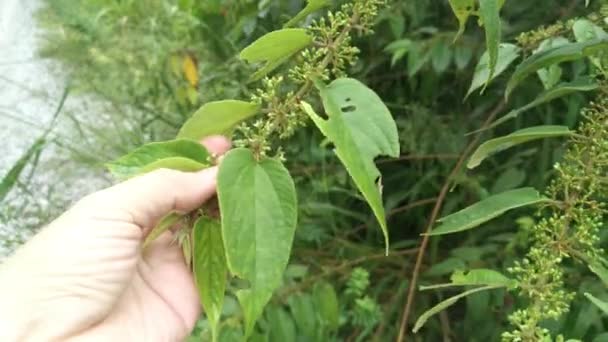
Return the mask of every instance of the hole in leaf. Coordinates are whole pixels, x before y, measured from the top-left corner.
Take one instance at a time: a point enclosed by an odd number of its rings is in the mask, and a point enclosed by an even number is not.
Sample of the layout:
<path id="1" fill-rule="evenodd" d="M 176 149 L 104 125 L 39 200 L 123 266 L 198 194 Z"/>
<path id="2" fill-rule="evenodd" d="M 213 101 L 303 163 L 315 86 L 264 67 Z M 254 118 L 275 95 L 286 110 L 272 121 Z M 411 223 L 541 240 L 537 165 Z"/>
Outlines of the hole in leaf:
<path id="1" fill-rule="evenodd" d="M 353 100 L 351 98 L 347 98 L 346 97 L 345 102 L 350 102 Z"/>
<path id="2" fill-rule="evenodd" d="M 231 285 L 237 290 L 246 290 L 251 288 L 251 284 L 249 280 L 243 279 L 238 277 L 234 277 L 231 282 Z"/>
<path id="3" fill-rule="evenodd" d="M 357 107 L 353 105 L 349 105 L 351 106 L 346 106 L 341 108 L 341 110 L 343 113 L 347 113 L 356 111 Z"/>

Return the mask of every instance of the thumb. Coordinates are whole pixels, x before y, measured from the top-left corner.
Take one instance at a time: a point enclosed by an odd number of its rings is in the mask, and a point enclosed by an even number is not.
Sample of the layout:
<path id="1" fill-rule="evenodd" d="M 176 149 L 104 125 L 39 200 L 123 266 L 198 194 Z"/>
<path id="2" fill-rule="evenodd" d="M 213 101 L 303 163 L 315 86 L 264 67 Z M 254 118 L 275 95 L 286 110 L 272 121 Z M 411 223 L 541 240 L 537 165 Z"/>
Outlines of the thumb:
<path id="1" fill-rule="evenodd" d="M 104 209 L 104 214 L 111 215 L 112 219 L 132 223 L 143 229 L 152 227 L 164 216 L 173 211 L 185 213 L 195 210 L 214 195 L 216 191 L 216 185 L 217 167 L 212 167 L 195 173 L 191 173 L 165 169 L 158 170 L 132 179 L 96 193 L 84 200 L 85 204 L 89 202 L 98 214 L 101 205 Z"/>

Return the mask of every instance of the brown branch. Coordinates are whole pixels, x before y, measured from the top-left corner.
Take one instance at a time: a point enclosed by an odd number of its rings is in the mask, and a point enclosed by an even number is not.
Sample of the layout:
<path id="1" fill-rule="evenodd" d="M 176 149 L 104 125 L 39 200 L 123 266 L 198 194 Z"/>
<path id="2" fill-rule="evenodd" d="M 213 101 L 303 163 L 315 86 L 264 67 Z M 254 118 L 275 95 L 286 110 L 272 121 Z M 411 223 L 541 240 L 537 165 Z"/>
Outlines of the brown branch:
<path id="1" fill-rule="evenodd" d="M 405 341 L 409 315 L 413 306 L 418 277 L 426 250 L 430 239 L 429 233 L 437 220 L 447 195 L 450 189 L 453 179 L 457 177 L 461 169 L 468 157 L 477 146 L 482 136 L 482 131 L 475 136 L 462 153 L 446 180 L 437 198 L 437 200 L 430 216 L 428 222 L 418 253 L 411 280 L 408 291 L 407 299 L 403 311 L 398 337 L 396 341 L 400 342 Z M 506 104 L 503 100 L 492 110 L 481 128 L 487 128 L 493 121 L 496 116 L 502 111 Z"/>

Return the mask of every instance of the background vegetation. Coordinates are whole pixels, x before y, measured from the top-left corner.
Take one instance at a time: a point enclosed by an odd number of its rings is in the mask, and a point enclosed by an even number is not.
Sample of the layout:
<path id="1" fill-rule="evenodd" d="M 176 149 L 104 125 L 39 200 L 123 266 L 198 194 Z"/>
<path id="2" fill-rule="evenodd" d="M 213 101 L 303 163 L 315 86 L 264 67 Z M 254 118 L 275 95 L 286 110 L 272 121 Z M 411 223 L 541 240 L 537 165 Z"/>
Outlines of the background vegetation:
<path id="1" fill-rule="evenodd" d="M 389 106 L 398 123 L 403 155 L 398 160 L 378 160 L 383 176 L 385 205 L 389 214 L 391 254 L 385 258 L 382 237 L 373 216 L 333 154 L 322 145 L 320 134 L 312 127 L 295 135 L 285 151 L 290 169 L 297 183 L 301 214 L 292 258 L 283 285 L 258 325 L 257 339 L 275 341 L 393 341 L 398 335 L 420 241 L 438 197 L 442 197 L 441 214 L 448 214 L 496 193 L 523 186 L 545 189 L 554 173 L 553 165 L 564 155 L 564 140 L 548 140 L 525 145 L 494 157 L 473 172 L 453 168 L 476 136 L 465 134 L 480 128 L 489 117 L 503 115 L 532 101 L 545 85 L 537 78 L 528 78 L 507 104 L 504 100 L 505 75 L 495 80 L 481 96 L 477 91 L 464 101 L 485 44 L 483 30 L 472 20 L 462 38 L 453 43 L 458 25 L 447 0 L 392 1 L 379 16 L 375 34 L 355 42 L 363 54 L 350 73 L 376 91 Z M 240 50 L 259 36 L 278 28 L 304 5 L 303 0 L 112 0 L 69 1 L 47 0 L 38 17 L 45 30 L 40 54 L 59 62 L 62 70 L 69 72 L 71 93 L 99 100 L 94 117 L 68 116 L 67 121 L 80 143 L 67 145 L 60 140 L 52 141 L 70 153 L 71 160 L 102 174 L 100 165 L 146 142 L 171 138 L 186 118 L 202 104 L 213 99 L 245 97 L 253 88 L 246 81 L 251 69 L 236 58 Z M 529 227 L 537 220 L 532 209 L 506 215 L 471 232 L 431 239 L 420 269 L 418 282 L 421 286 L 446 282 L 453 270 L 475 268 L 505 270 L 524 256 L 530 243 Z M 522 303 L 506 290 L 474 294 L 429 321 L 424 329 L 409 338 L 422 341 L 495 341 L 510 327 L 506 317 Z M 537 28 L 592 14 L 599 16 L 601 3 L 593 1 L 587 8 L 584 1 L 546 0 L 538 1 L 508 1 L 501 13 L 504 42 L 519 43 L 528 55 L 536 47 L 534 39 L 517 40 L 521 33 L 533 31 L 545 38 L 569 33 Z M 608 292 L 592 273 L 571 266 L 564 282 L 577 293 L 570 311 L 559 319 L 542 322 L 553 334 L 586 341 L 608 341 L 606 319 L 583 295 L 584 291 L 607 298 Z M 581 110 L 595 94 L 577 93 L 535 108 L 513 121 L 483 135 L 483 139 L 537 124 L 558 124 L 577 128 Z M 408 332 L 418 316 L 451 293 L 447 290 L 416 292 Z M 235 299 L 228 296 L 221 340 L 233 341 L 240 332 L 240 315 Z M 587 62 L 579 61 L 551 71 L 558 80 L 589 73 Z M 192 340 L 207 340 L 209 333 L 205 319 L 201 319 Z M 330 305 L 335 295 L 339 310 L 333 313 Z M 440 194 L 447 181 L 449 191 L 444 199 Z"/>

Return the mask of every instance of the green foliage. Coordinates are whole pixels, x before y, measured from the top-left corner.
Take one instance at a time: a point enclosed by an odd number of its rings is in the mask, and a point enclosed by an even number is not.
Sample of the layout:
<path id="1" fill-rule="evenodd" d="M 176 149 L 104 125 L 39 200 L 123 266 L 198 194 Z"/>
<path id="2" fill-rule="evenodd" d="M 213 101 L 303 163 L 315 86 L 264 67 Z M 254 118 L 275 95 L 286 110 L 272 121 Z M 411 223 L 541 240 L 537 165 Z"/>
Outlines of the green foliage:
<path id="1" fill-rule="evenodd" d="M 257 104 L 233 100 L 218 101 L 205 104 L 186 121 L 180 130 L 177 137 L 186 139 L 199 140 L 205 137 L 216 135 L 223 135 L 230 136 L 237 125 L 247 119 L 258 113 L 259 107 Z"/>

